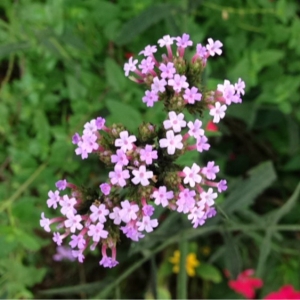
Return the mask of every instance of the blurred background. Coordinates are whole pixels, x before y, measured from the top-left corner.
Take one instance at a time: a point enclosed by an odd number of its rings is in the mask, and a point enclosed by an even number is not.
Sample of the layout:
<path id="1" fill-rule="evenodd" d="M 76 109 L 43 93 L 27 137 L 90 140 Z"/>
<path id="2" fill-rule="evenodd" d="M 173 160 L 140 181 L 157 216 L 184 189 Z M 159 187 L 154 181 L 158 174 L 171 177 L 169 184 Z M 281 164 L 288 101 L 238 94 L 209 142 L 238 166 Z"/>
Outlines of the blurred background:
<path id="1" fill-rule="evenodd" d="M 228 286 L 224 270 L 228 270 L 234 279 L 243 269 L 252 268 L 265 283 L 258 294 L 260 298 L 288 283 L 300 290 L 300 222 L 299 186 L 300 170 L 300 5 L 298 0 L 164 0 L 110 0 L 1 0 L 0 5 L 0 283 L 0 298 L 175 298 L 180 282 L 177 277 L 180 237 L 184 236 L 188 239 L 187 280 L 189 298 L 240 298 Z M 84 264 L 68 261 L 65 249 L 56 249 L 51 235 L 44 232 L 39 224 L 41 212 L 54 216 L 46 205 L 48 191 L 55 189 L 55 182 L 63 178 L 73 183 L 94 187 L 107 178 L 107 170 L 98 161 L 96 157 L 83 161 L 75 155 L 71 137 L 76 132 L 81 132 L 83 125 L 92 118 L 102 116 L 107 117 L 107 123 L 120 122 L 133 129 L 144 120 L 156 121 L 161 119 L 161 112 L 154 108 L 148 110 L 141 100 L 145 90 L 124 76 L 123 66 L 130 56 L 136 56 L 147 45 L 153 45 L 164 35 L 178 36 L 189 33 L 194 44 L 207 42 L 210 37 L 223 43 L 223 56 L 209 60 L 205 75 L 208 87 L 213 89 L 226 78 L 235 83 L 240 76 L 246 83 L 246 92 L 242 104 L 229 107 L 225 119 L 214 128 L 208 127 L 211 149 L 207 154 L 187 156 L 185 163 L 191 165 L 193 161 L 202 164 L 214 159 L 221 168 L 220 176 L 227 179 L 230 188 L 217 202 L 218 216 L 197 229 L 193 229 L 189 223 L 183 223 L 176 213 L 161 212 L 160 227 L 139 243 L 131 243 L 125 239 L 118 246 L 119 265 L 110 271 L 98 265 L 100 254 L 95 251 L 87 256 Z"/>

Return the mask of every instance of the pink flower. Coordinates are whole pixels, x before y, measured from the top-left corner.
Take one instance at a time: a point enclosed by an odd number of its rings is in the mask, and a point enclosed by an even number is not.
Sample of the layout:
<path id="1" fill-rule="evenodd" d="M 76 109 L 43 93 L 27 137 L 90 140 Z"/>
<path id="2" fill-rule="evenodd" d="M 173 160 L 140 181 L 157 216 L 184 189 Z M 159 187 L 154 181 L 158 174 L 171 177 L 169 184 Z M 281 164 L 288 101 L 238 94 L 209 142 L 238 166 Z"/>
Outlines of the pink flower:
<path id="1" fill-rule="evenodd" d="M 204 130 L 200 127 L 202 126 L 202 122 L 200 120 L 196 119 L 194 123 L 192 121 L 188 122 L 187 127 L 188 125 L 189 129 L 188 133 L 191 137 L 192 136 L 197 139 L 199 137 L 204 135 Z"/>
<path id="2" fill-rule="evenodd" d="M 248 269 L 239 274 L 236 280 L 230 280 L 228 283 L 229 287 L 239 294 L 241 294 L 248 299 L 253 299 L 255 296 L 255 289 L 260 288 L 262 287 L 263 283 L 261 279 L 253 277 L 251 276 L 254 274 L 254 270 Z"/>
<path id="3" fill-rule="evenodd" d="M 226 180 L 222 180 L 217 184 L 218 192 L 220 193 L 227 190 L 227 182 Z"/>
<path id="4" fill-rule="evenodd" d="M 203 46 L 199 43 L 200 44 L 197 44 L 196 50 L 197 56 L 198 54 L 201 59 L 205 59 L 206 61 L 207 54 L 207 50 L 205 46 Z"/>
<path id="5" fill-rule="evenodd" d="M 159 67 L 159 70 L 161 70 L 161 72 L 160 76 L 163 78 L 168 78 L 170 79 L 174 77 L 172 76 L 176 73 L 176 69 L 174 68 L 174 64 L 170 62 L 166 63 L 168 64 L 161 63 Z"/>
<path id="6" fill-rule="evenodd" d="M 160 139 L 159 142 L 161 148 L 167 148 L 167 151 L 169 155 L 173 155 L 174 154 L 176 149 L 182 149 L 183 147 L 182 140 L 182 136 L 179 134 L 175 136 L 173 131 L 171 130 L 170 130 L 166 132 L 166 138 Z"/>
<path id="7" fill-rule="evenodd" d="M 176 45 L 181 48 L 185 48 L 189 46 L 192 46 L 193 44 L 193 42 L 189 39 L 190 37 L 188 34 L 184 33 L 182 37 L 178 37 L 174 39 L 177 41 Z"/>
<path id="8" fill-rule="evenodd" d="M 206 48 L 208 52 L 211 55 L 209 56 L 214 56 L 216 54 L 221 55 L 222 53 L 221 47 L 224 45 L 218 40 L 214 42 L 212 38 L 208 38 L 208 45 L 207 43 Z"/>
<path id="9" fill-rule="evenodd" d="M 142 60 L 139 66 L 139 69 L 140 67 L 142 73 L 145 74 L 146 74 L 152 71 L 154 67 L 155 63 L 152 58 L 152 56 L 151 58 L 150 56 Z"/>
<path id="10" fill-rule="evenodd" d="M 152 53 L 153 55 L 156 51 L 157 53 L 157 48 L 158 47 L 149 45 L 147 46 L 146 46 L 144 50 L 143 50 L 138 54 L 143 54 L 145 56 L 152 56 Z"/>
<path id="11" fill-rule="evenodd" d="M 220 120 L 220 119 L 224 118 L 227 107 L 226 105 L 221 105 L 220 102 L 216 102 L 215 105 L 215 107 L 211 109 L 210 110 L 209 114 L 214 117 L 213 121 L 214 123 L 218 123 Z"/>
<path id="12" fill-rule="evenodd" d="M 209 162 L 208 162 L 207 166 L 202 169 L 202 174 L 204 174 L 205 175 L 207 179 L 212 180 L 214 180 L 216 177 L 216 173 L 220 172 L 219 171 L 219 167 L 215 165 L 215 162 L 213 161 Z"/>
<path id="13" fill-rule="evenodd" d="M 53 241 L 59 246 L 61 246 L 63 240 L 61 234 L 57 232 L 54 232 L 53 235 Z"/>
<path id="14" fill-rule="evenodd" d="M 136 140 L 136 137 L 133 135 L 129 136 L 129 135 L 128 131 L 124 131 L 120 132 L 120 138 L 115 140 L 115 146 L 118 147 L 119 147 L 125 152 L 128 150 L 132 150 L 133 148 L 133 144 Z"/>
<path id="15" fill-rule="evenodd" d="M 100 187 L 101 191 L 104 195 L 109 195 L 110 193 L 111 187 L 110 185 L 106 183 L 102 183 L 99 187 Z"/>
<path id="16" fill-rule="evenodd" d="M 122 220 L 121 219 L 120 213 L 121 209 L 118 207 L 114 207 L 113 210 L 114 211 L 109 214 L 109 218 L 113 220 L 114 222 L 114 224 L 118 225 L 120 224 Z"/>
<path id="17" fill-rule="evenodd" d="M 106 217 L 109 213 L 109 211 L 104 204 L 99 204 L 101 205 L 97 206 L 93 204 L 94 205 L 91 205 L 90 209 L 92 213 L 90 216 L 91 220 L 94 222 L 99 221 L 101 223 L 105 223 L 106 221 Z"/>
<path id="18" fill-rule="evenodd" d="M 178 205 L 177 210 L 178 212 L 182 212 L 186 214 L 194 208 L 195 204 L 196 203 L 194 198 L 196 194 L 194 190 L 185 189 L 179 193 L 179 197 L 177 201 L 176 200 L 177 207 Z"/>
<path id="19" fill-rule="evenodd" d="M 126 184 L 126 179 L 130 178 L 130 175 L 128 170 L 123 170 L 121 166 L 117 164 L 114 168 L 114 171 L 109 172 L 109 178 L 111 179 L 111 183 L 114 185 L 118 184 L 119 186 L 124 187 Z"/>
<path id="20" fill-rule="evenodd" d="M 154 103 L 158 101 L 159 97 L 157 94 L 157 92 L 152 90 L 150 91 L 147 90 L 145 93 L 145 95 L 142 99 L 143 102 L 146 103 L 147 107 L 153 107 Z"/>
<path id="21" fill-rule="evenodd" d="M 173 90 L 178 93 L 184 88 L 184 89 L 188 88 L 189 85 L 187 81 L 185 80 L 187 79 L 186 76 L 177 74 L 175 74 L 173 79 L 169 79 L 168 81 L 168 85 L 173 87 Z"/>
<path id="22" fill-rule="evenodd" d="M 152 195 L 150 197 L 155 199 L 154 202 L 156 205 L 161 205 L 164 207 L 165 207 L 169 204 L 169 200 L 174 198 L 174 194 L 173 191 L 167 191 L 166 187 L 164 186 L 160 186 L 158 190 L 154 191 Z"/>
<path id="23" fill-rule="evenodd" d="M 87 233 L 90 237 L 91 236 L 94 242 L 99 242 L 101 238 L 102 238 L 106 239 L 108 235 L 108 231 L 104 230 L 104 225 L 102 223 L 98 222 L 96 225 L 92 224 L 89 227 L 89 229 Z"/>
<path id="24" fill-rule="evenodd" d="M 97 130 L 96 120 L 94 119 L 93 119 L 89 122 L 87 122 L 84 126 L 83 134 L 88 136 L 89 135 L 94 134 Z"/>
<path id="25" fill-rule="evenodd" d="M 70 231 L 73 233 L 75 233 L 76 230 L 80 230 L 84 227 L 83 226 L 80 222 L 82 221 L 82 217 L 79 215 L 75 215 L 71 212 L 68 212 L 66 216 L 67 216 L 67 220 L 65 220 L 64 224 L 66 228 L 70 228 Z"/>
<path id="26" fill-rule="evenodd" d="M 156 76 L 153 80 L 153 82 L 151 86 L 151 90 L 155 93 L 161 92 L 162 94 L 165 90 L 165 86 L 167 85 L 167 83 L 165 79 L 160 79 L 157 77 Z"/>
<path id="27" fill-rule="evenodd" d="M 152 232 L 154 228 L 158 226 L 158 222 L 157 219 L 153 219 L 151 220 L 149 216 L 143 216 L 142 221 L 139 221 L 137 222 L 138 230 L 141 231 L 145 230 L 147 232 Z"/>
<path id="28" fill-rule="evenodd" d="M 171 38 L 170 35 L 166 35 L 164 36 L 163 37 L 163 38 L 158 40 L 158 43 L 160 47 L 168 46 L 172 45 L 175 38 Z"/>
<path id="29" fill-rule="evenodd" d="M 133 170 L 132 173 L 134 176 L 134 177 L 131 181 L 136 185 L 140 183 L 142 186 L 146 186 L 150 183 L 148 179 L 152 178 L 153 176 L 153 172 L 151 171 L 146 171 L 146 167 L 143 165 L 139 167 L 139 170 Z"/>
<path id="30" fill-rule="evenodd" d="M 121 166 L 125 166 L 128 165 L 129 162 L 125 152 L 122 149 L 118 149 L 116 152 L 116 154 L 111 155 L 111 162 L 114 163 L 115 163 Z"/>
<path id="31" fill-rule="evenodd" d="M 64 215 L 65 215 L 69 212 L 73 213 L 72 214 L 76 213 L 76 211 L 74 207 L 77 202 L 75 198 L 69 198 L 68 195 L 64 195 L 60 200 L 59 203 L 61 207 L 61 208 L 60 212 Z"/>
<path id="32" fill-rule="evenodd" d="M 213 189 L 211 188 L 209 188 L 207 192 L 203 191 L 200 195 L 202 201 L 200 201 L 208 205 L 209 206 L 215 205 L 214 204 L 214 199 L 218 198 L 217 197 L 217 193 L 213 193 Z"/>
<path id="33" fill-rule="evenodd" d="M 43 227 L 46 232 L 50 232 L 51 231 L 50 226 L 51 222 L 50 224 L 50 219 L 45 217 L 44 212 L 42 212 L 41 217 L 42 219 L 40 221 L 40 226 Z"/>
<path id="34" fill-rule="evenodd" d="M 200 183 L 202 179 L 202 178 L 199 174 L 200 168 L 197 164 L 193 163 L 192 168 L 186 167 L 183 170 L 184 175 L 185 173 L 184 184 L 190 184 L 191 187 L 195 187 L 195 183 Z"/>
<path id="35" fill-rule="evenodd" d="M 272 292 L 265 296 L 264 299 L 300 299 L 300 291 L 296 291 L 292 285 L 285 285 L 281 287 L 279 291 L 275 292 Z"/>
<path id="36" fill-rule="evenodd" d="M 86 241 L 82 235 L 80 234 L 78 235 L 72 235 L 71 238 L 71 242 L 70 240 L 69 245 L 73 248 L 79 247 L 77 248 L 81 249 L 85 249 L 84 248 L 86 244 Z"/>
<path id="37" fill-rule="evenodd" d="M 119 214 L 123 222 L 127 223 L 131 221 L 132 220 L 136 220 L 137 218 L 137 214 L 136 214 L 139 210 L 139 209 L 138 205 L 134 204 L 131 205 L 129 201 L 127 200 L 125 200 L 121 202 L 122 209 L 120 210 Z"/>
<path id="38" fill-rule="evenodd" d="M 83 254 L 82 250 L 72 250 L 72 255 L 74 258 L 78 258 L 77 259 L 80 263 L 84 263 L 83 262 L 85 258 L 85 256 Z"/>
<path id="39" fill-rule="evenodd" d="M 136 69 L 136 65 L 138 62 L 138 61 L 136 58 L 134 61 L 132 57 L 130 57 L 128 63 L 125 63 L 124 67 L 125 75 L 126 76 L 128 76 L 130 71 L 135 71 Z"/>
<path id="40" fill-rule="evenodd" d="M 47 201 L 47 206 L 50 208 L 52 205 L 55 210 L 57 207 L 58 202 L 59 204 L 60 199 L 59 192 L 57 191 L 54 192 L 50 191 L 48 193 L 49 199 Z"/>
<path id="41" fill-rule="evenodd" d="M 194 104 L 196 100 L 197 101 L 200 101 L 202 97 L 202 95 L 198 90 L 196 87 L 192 87 L 191 89 L 187 88 L 186 89 L 184 94 L 183 97 L 189 104 Z"/>
<path id="42" fill-rule="evenodd" d="M 157 152 L 156 150 L 152 150 L 152 146 L 150 145 L 146 145 L 145 148 L 140 150 L 140 158 L 141 160 L 146 162 L 147 165 L 152 164 L 153 159 L 158 159 Z"/>
<path id="43" fill-rule="evenodd" d="M 182 128 L 186 127 L 186 122 L 184 119 L 184 115 L 183 113 L 179 113 L 178 116 L 174 111 L 170 111 L 168 114 L 169 116 L 169 120 L 165 120 L 163 123 L 164 127 L 166 130 L 171 128 L 175 132 L 180 132 Z"/>
<path id="44" fill-rule="evenodd" d="M 245 90 L 245 82 L 240 78 L 239 78 L 237 83 L 234 85 L 236 92 L 236 93 L 240 95 L 240 94 L 244 95 L 245 93 L 244 88 Z"/>

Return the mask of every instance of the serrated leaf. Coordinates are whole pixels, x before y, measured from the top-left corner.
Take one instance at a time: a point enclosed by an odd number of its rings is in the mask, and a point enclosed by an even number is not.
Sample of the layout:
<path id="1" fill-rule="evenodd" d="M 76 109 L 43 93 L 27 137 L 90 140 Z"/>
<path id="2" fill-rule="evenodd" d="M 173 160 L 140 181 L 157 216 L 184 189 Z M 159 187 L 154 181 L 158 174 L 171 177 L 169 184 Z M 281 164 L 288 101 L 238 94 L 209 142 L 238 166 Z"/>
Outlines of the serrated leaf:
<path id="1" fill-rule="evenodd" d="M 120 31 L 120 32 L 115 40 L 116 44 L 123 45 L 127 44 L 133 40 L 137 36 L 156 23 L 164 19 L 172 13 L 173 6 L 166 4 L 157 4 L 151 6 L 143 11 L 141 14 L 124 24 Z"/>
<path id="2" fill-rule="evenodd" d="M 235 211 L 247 207 L 252 204 L 256 197 L 272 184 L 272 183 L 276 178 L 276 174 L 272 162 L 267 161 L 252 169 L 248 172 L 249 176 L 246 180 L 240 180 L 236 185 L 236 187 L 230 194 L 221 206 L 227 214 Z"/>
<path id="3" fill-rule="evenodd" d="M 196 272 L 199 277 L 205 280 L 211 281 L 215 283 L 219 283 L 222 281 L 222 277 L 221 273 L 217 268 L 212 265 L 204 263 L 200 263 L 202 264 L 200 266 L 196 268 Z"/>

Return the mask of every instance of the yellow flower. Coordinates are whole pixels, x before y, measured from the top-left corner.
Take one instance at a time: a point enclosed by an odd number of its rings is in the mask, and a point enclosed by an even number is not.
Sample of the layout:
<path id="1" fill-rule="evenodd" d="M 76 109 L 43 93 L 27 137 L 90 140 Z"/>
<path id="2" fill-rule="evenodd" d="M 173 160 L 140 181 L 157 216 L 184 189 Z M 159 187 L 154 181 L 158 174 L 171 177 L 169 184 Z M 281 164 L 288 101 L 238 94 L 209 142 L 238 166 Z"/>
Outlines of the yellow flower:
<path id="1" fill-rule="evenodd" d="M 186 258 L 186 270 L 188 275 L 192 277 L 195 276 L 196 272 L 195 273 L 195 268 L 200 265 L 200 262 L 197 260 L 196 255 L 195 253 L 189 253 Z M 178 273 L 180 268 L 179 269 L 180 256 L 180 252 L 179 250 L 175 250 L 173 256 L 168 260 L 174 265 L 173 267 L 173 271 L 174 273 Z"/>

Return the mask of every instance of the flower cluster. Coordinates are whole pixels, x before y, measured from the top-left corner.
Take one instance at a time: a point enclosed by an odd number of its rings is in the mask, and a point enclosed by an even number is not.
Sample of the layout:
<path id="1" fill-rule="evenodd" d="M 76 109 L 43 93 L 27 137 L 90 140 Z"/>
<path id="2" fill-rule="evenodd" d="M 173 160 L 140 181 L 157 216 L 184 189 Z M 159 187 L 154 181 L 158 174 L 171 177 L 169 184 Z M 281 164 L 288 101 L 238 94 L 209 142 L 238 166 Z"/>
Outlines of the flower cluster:
<path id="1" fill-rule="evenodd" d="M 102 246 L 102 258 L 99 265 L 111 268 L 118 264 L 116 257 L 116 246 L 121 232 L 133 241 L 137 241 L 158 226 L 158 220 L 153 217 L 155 206 L 159 205 L 187 215 L 194 228 L 203 225 L 207 219 L 213 217 L 216 213 L 214 206 L 217 195 L 227 189 L 226 180 L 216 180 L 219 167 L 211 160 L 204 167 L 194 163 L 190 166 L 181 166 L 176 163 L 177 158 L 188 151 L 206 152 L 210 147 L 200 120 L 186 121 L 185 110 L 195 116 L 208 109 L 214 123 L 218 123 L 224 116 L 228 105 L 241 102 L 241 97 L 244 93 L 245 83 L 240 79 L 235 85 L 226 80 L 213 91 L 207 91 L 201 81 L 201 75 L 210 56 L 222 54 L 222 43 L 209 38 L 206 46 L 198 44 L 194 56 L 189 60 L 184 58 L 185 49 L 194 45 L 186 33 L 181 37 L 165 36 L 158 41 L 159 47 L 166 47 L 167 53 L 162 56 L 162 60 L 158 61 L 153 54 L 157 51 L 157 46 L 147 46 L 140 54 L 144 56 L 139 65 L 137 60 L 131 57 L 124 67 L 125 75 L 136 74 L 130 78 L 140 84 L 146 85 L 147 90 L 142 100 L 148 107 L 152 107 L 157 101 L 162 101 L 166 111 L 166 118 L 162 124 L 142 123 L 138 128 L 138 134 L 132 134 L 121 124 L 107 125 L 104 118 L 98 117 L 85 124 L 82 135 L 76 132 L 72 139 L 73 144 L 76 145 L 75 153 L 85 159 L 91 154 L 97 155 L 110 169 L 107 182 L 101 183 L 96 191 L 77 186 L 64 180 L 56 182 L 57 190 L 49 192 L 48 207 L 59 210 L 62 216 L 50 220 L 42 213 L 41 225 L 46 231 L 51 232 L 50 224 L 56 223 L 63 233 L 53 232 L 53 240 L 59 247 L 65 238 L 69 237 L 73 256 L 83 263 L 86 248 L 95 249 L 98 244 Z M 176 43 L 177 51 L 173 54 L 172 43 Z M 107 248 L 111 248 L 111 256 L 107 256 Z M 67 188 L 71 191 L 62 195 Z"/>

